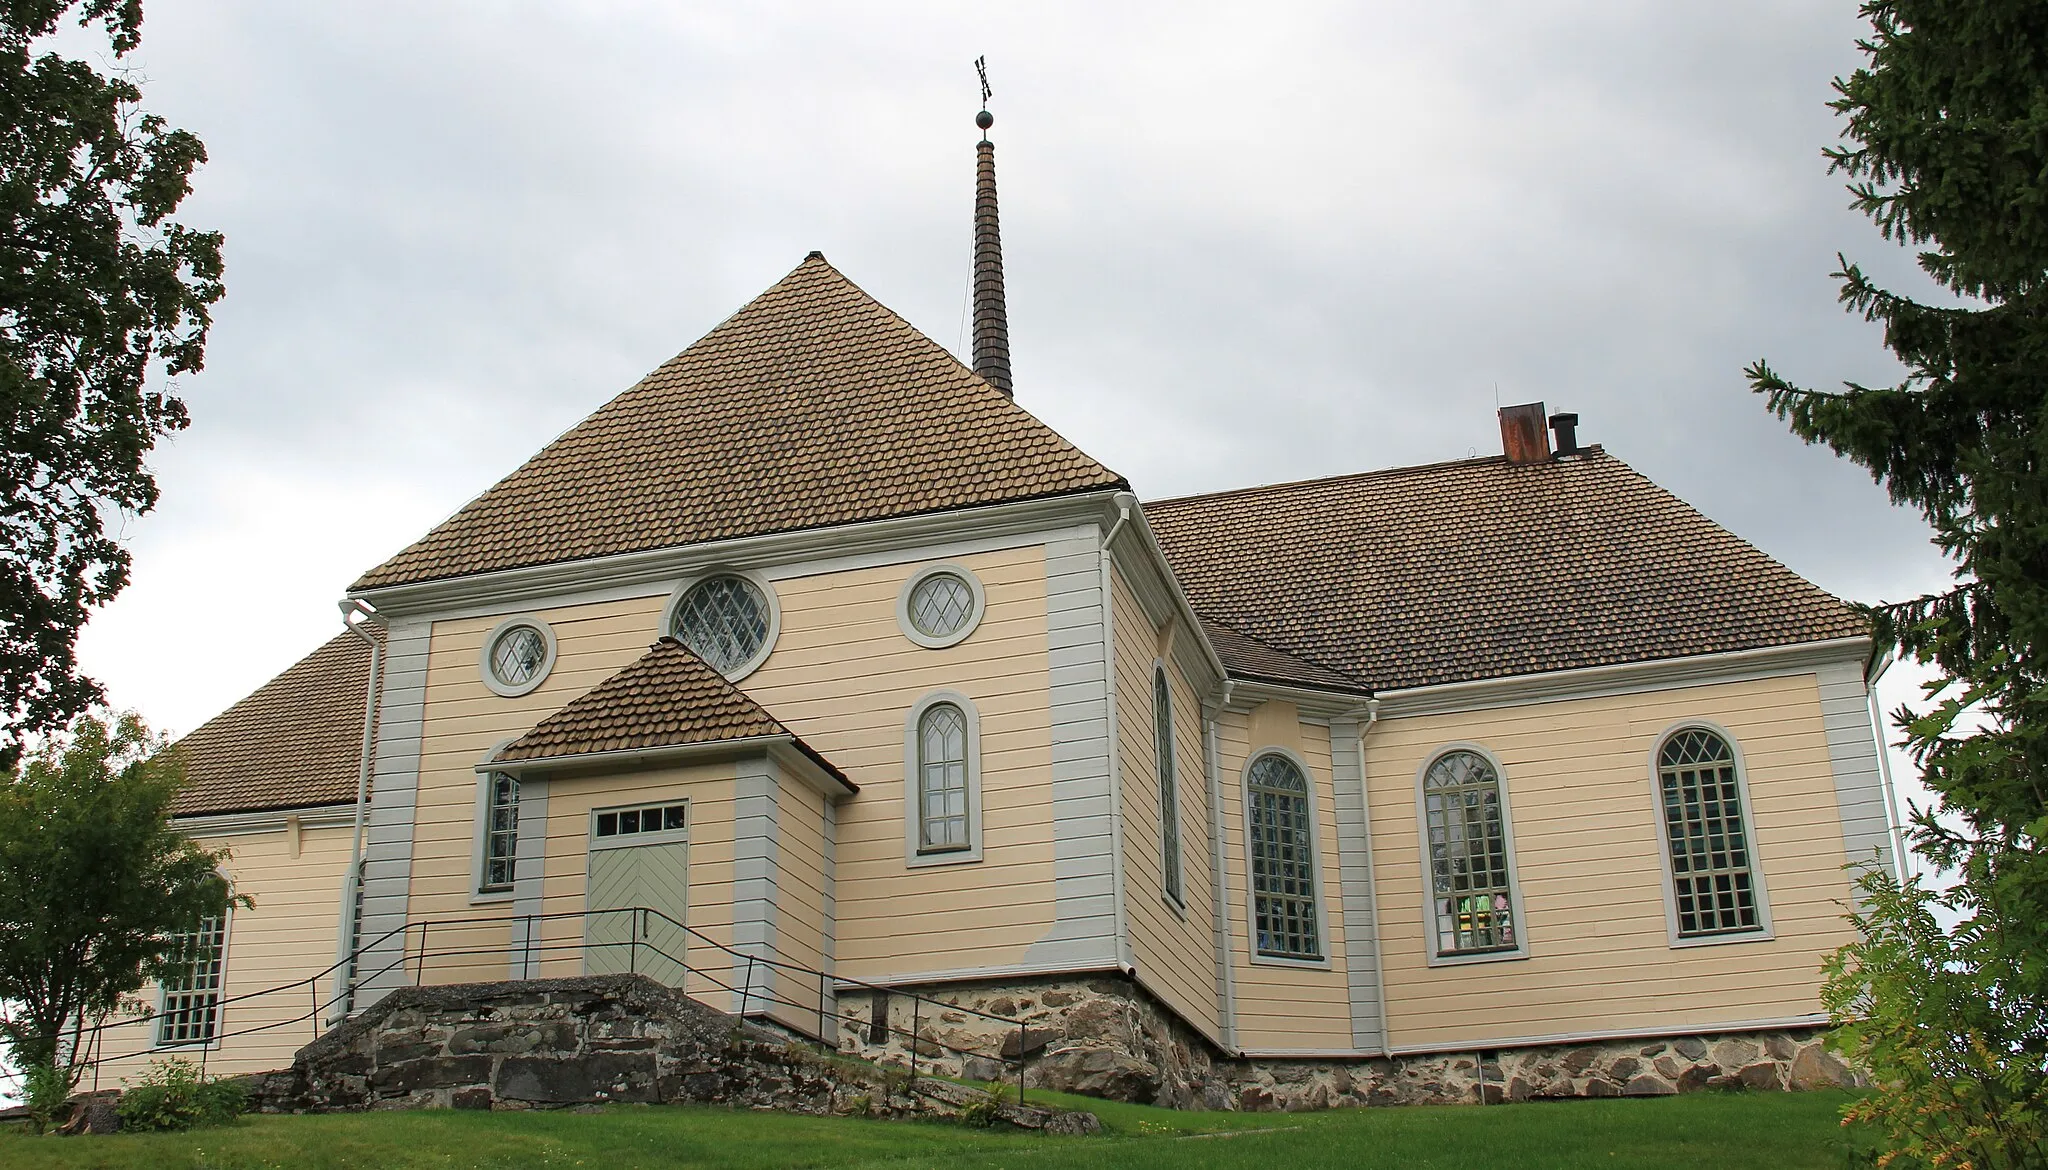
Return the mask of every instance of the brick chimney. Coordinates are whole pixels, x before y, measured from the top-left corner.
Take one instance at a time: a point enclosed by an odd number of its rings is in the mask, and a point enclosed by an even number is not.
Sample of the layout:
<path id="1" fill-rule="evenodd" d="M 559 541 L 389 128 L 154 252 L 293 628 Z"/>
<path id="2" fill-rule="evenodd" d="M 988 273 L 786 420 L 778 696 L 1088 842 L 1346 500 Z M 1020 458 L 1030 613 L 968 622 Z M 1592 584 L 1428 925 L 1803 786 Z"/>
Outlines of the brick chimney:
<path id="1" fill-rule="evenodd" d="M 1551 454 L 1545 406 L 1540 402 L 1501 408 L 1498 412 L 1504 456 L 1510 464 L 1527 464 L 1547 461 Z"/>

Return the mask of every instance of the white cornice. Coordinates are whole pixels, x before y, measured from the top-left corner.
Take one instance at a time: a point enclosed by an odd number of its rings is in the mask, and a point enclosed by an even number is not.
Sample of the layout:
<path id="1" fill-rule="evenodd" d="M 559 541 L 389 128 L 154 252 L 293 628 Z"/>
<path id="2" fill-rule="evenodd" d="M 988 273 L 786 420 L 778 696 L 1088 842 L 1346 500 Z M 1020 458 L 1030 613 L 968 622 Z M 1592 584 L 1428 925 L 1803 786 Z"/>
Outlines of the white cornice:
<path id="1" fill-rule="evenodd" d="M 520 778 L 569 772 L 593 772 L 617 769 L 640 769 L 693 762 L 767 755 L 828 796 L 842 797 L 858 791 L 857 787 L 830 774 L 802 750 L 792 734 L 778 734 L 699 743 L 583 753 L 509 761 L 487 761 L 474 766 L 479 773 L 506 772 Z"/>
<path id="2" fill-rule="evenodd" d="M 967 536 L 986 538 L 1034 531 L 1085 520 L 1100 522 L 1115 513 L 1116 490 L 1101 490 L 829 527 L 758 535 L 413 583 L 351 591 L 348 596 L 366 601 L 386 616 L 432 613 L 481 604 L 500 605 L 535 601 L 591 589 L 669 583 L 712 567 L 735 564 L 760 569 L 787 563 L 906 548 Z"/>
<path id="3" fill-rule="evenodd" d="M 1867 635 L 1671 659 L 1663 659 L 1377 692 L 1382 718 L 1429 715 L 1580 698 L 1730 682 L 1808 672 L 1822 666 L 1853 662 L 1860 668 L 1869 661 L 1873 642 Z"/>
<path id="4" fill-rule="evenodd" d="M 356 806 L 353 802 L 345 804 L 263 810 L 259 811 L 173 817 L 172 824 L 180 831 L 194 837 L 210 837 L 253 834 L 283 830 L 289 820 L 296 819 L 302 829 L 352 826 L 356 816 Z"/>
<path id="5" fill-rule="evenodd" d="M 1294 703 L 1304 716 L 1330 718 L 1359 716 L 1365 713 L 1373 700 L 1370 694 L 1285 685 L 1238 677 L 1229 679 L 1222 689 L 1220 706 L 1226 710 L 1242 712 L 1268 700 Z"/>

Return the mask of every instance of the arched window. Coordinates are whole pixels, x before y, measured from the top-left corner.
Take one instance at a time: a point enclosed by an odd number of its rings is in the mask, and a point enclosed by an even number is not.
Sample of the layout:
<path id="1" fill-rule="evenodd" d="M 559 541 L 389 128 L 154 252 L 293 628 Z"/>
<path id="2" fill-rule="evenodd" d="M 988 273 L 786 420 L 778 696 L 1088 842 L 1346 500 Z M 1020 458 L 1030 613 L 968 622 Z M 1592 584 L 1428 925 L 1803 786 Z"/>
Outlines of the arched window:
<path id="1" fill-rule="evenodd" d="M 1272 751 L 1255 759 L 1247 773 L 1249 857 L 1252 881 L 1255 949 L 1259 955 L 1314 960 L 1322 958 L 1314 882 L 1313 822 L 1307 778 L 1299 767 L 1284 755 Z"/>
<path id="2" fill-rule="evenodd" d="M 1436 954 L 1441 957 L 1514 951 L 1519 945 L 1515 918 L 1512 864 L 1500 776 L 1491 761 L 1478 751 L 1456 749 L 1442 753 L 1427 767 L 1421 784 L 1424 824 L 1430 861 Z"/>
<path id="3" fill-rule="evenodd" d="M 513 887 L 517 844 L 519 781 L 509 773 L 495 772 L 485 776 L 486 789 L 479 892 L 508 891 Z"/>
<path id="4" fill-rule="evenodd" d="M 919 851 L 927 854 L 969 849 L 969 780 L 967 719 L 959 707 L 948 701 L 930 705 L 919 718 L 917 734 L 918 752 L 917 770 L 919 835 Z"/>
<path id="5" fill-rule="evenodd" d="M 171 935 L 172 946 L 162 980 L 156 1042 L 161 1047 L 213 1044 L 219 1029 L 220 1006 L 223 995 L 226 927 L 226 915 L 203 918 L 193 930 Z"/>
<path id="6" fill-rule="evenodd" d="M 1667 739 L 1658 753 L 1658 786 L 1672 881 L 1676 934 L 1682 939 L 1763 931 L 1764 927 L 1734 752 L 1726 740 L 1709 729 L 1694 727 L 1681 729 Z"/>
<path id="7" fill-rule="evenodd" d="M 1160 812 L 1162 827 L 1162 860 L 1165 891 L 1176 904 L 1184 904 L 1180 845 L 1178 831 L 1177 795 L 1173 745 L 1173 729 L 1170 688 L 1164 665 L 1155 668 L 1154 706 L 1155 710 L 1155 745 L 1160 794 Z"/>

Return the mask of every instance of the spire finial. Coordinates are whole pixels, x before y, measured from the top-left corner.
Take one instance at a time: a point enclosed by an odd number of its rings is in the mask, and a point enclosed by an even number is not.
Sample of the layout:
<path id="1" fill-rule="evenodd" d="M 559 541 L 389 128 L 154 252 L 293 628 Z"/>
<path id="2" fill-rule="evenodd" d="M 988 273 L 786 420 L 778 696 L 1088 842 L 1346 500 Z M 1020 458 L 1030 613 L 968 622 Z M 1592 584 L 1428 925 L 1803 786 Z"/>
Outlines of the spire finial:
<path id="1" fill-rule="evenodd" d="M 994 162 L 994 147 L 985 134 L 995 120 L 985 107 L 992 94 L 987 78 L 985 56 L 975 60 L 984 106 L 974 119 L 984 135 L 977 147 L 978 160 L 974 223 L 973 290 L 973 370 L 1007 397 L 1013 395 Z"/>

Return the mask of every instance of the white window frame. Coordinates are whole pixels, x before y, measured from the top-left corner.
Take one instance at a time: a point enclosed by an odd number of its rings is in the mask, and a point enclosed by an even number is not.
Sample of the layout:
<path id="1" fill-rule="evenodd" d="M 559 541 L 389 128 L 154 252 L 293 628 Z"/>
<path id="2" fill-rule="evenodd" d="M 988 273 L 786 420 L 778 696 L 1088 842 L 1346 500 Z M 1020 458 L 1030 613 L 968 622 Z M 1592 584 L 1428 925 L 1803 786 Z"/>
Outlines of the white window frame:
<path id="1" fill-rule="evenodd" d="M 929 649 L 943 649 L 964 641 L 974 633 L 985 615 L 987 599 L 983 585 L 977 575 L 963 565 L 953 562 L 942 562 L 922 567 L 906 579 L 899 592 L 896 607 L 896 615 L 899 628 L 906 638 L 918 646 Z M 911 620 L 910 605 L 913 593 L 926 579 L 941 574 L 950 574 L 964 581 L 972 594 L 972 609 L 960 629 L 949 635 L 935 637 L 919 630 Z"/>
<path id="2" fill-rule="evenodd" d="M 159 980 L 157 1016 L 151 1031 L 151 1050 L 173 1053 L 187 1051 L 220 1051 L 224 1039 L 227 992 L 227 974 L 234 914 L 232 902 L 221 913 L 220 975 L 214 1007 L 212 1039 L 202 1042 L 165 1042 L 162 1037 L 170 990 Z"/>
<path id="3" fill-rule="evenodd" d="M 1245 940 L 1249 962 L 1255 965 L 1322 970 L 1332 970 L 1329 908 L 1325 900 L 1322 873 L 1325 860 L 1317 789 L 1320 781 L 1300 753 L 1280 745 L 1264 745 L 1247 754 L 1239 776 L 1244 884 Z M 1280 755 L 1293 764 L 1304 777 L 1310 827 L 1310 868 L 1311 898 L 1316 910 L 1316 940 L 1322 957 L 1313 959 L 1261 954 L 1257 944 L 1257 896 L 1253 870 L 1250 779 L 1253 766 L 1267 755 Z"/>
<path id="4" fill-rule="evenodd" d="M 768 629 L 762 644 L 751 658 L 724 674 L 727 680 L 735 683 L 750 675 L 762 665 L 772 653 L 779 639 L 781 616 L 779 597 L 773 583 L 759 572 L 730 566 L 719 566 L 704 570 L 681 581 L 672 591 L 662 610 L 657 636 L 662 637 L 675 637 L 673 626 L 676 612 L 691 589 L 703 582 L 714 578 L 728 576 L 740 578 L 754 586 L 765 600 L 768 611 Z"/>
<path id="5" fill-rule="evenodd" d="M 923 695 L 910 709 L 904 720 L 904 779 L 903 798 L 905 865 L 912 868 L 980 863 L 983 859 L 982 807 L 982 769 L 979 715 L 974 702 L 965 695 L 953 690 L 940 690 Z M 968 848 L 939 852 L 921 853 L 920 802 L 920 757 L 919 726 L 924 713 L 940 703 L 951 703 L 961 711 L 966 725 L 966 764 L 968 804 Z"/>
<path id="6" fill-rule="evenodd" d="M 1187 903 L 1185 895 L 1184 852 L 1179 823 L 1180 795 L 1172 680 L 1164 659 L 1155 658 L 1152 693 L 1154 712 L 1155 768 L 1158 773 L 1161 828 L 1162 894 L 1169 905 L 1184 918 Z M 1162 713 L 1164 717 L 1165 743 L 1159 743 Z M 1163 709 L 1159 702 L 1163 691 L 1165 702 Z"/>
<path id="7" fill-rule="evenodd" d="M 1738 738 L 1724 726 L 1707 719 L 1684 719 L 1671 724 L 1653 738 L 1647 759 L 1653 828 L 1663 864 L 1660 880 L 1666 912 L 1668 946 L 1673 950 L 1774 941 L 1776 937 L 1759 843 L 1756 835 L 1751 795 L 1743 749 Z M 1743 831 L 1748 844 L 1750 873 L 1759 922 L 1758 929 L 1692 937 L 1680 937 L 1675 888 L 1675 877 L 1664 815 L 1660 757 L 1666 744 L 1673 736 L 1690 729 L 1704 730 L 1717 736 L 1729 747 L 1734 763 Z"/>
<path id="8" fill-rule="evenodd" d="M 1416 770 L 1414 781 L 1415 816 L 1418 832 L 1419 866 L 1422 882 L 1421 906 L 1428 966 L 1441 967 L 1525 960 L 1531 956 L 1530 927 L 1523 900 L 1523 884 L 1519 875 L 1509 776 L 1498 756 L 1481 744 L 1462 741 L 1440 745 L 1431 751 Z M 1437 761 L 1453 752 L 1470 752 L 1483 758 L 1493 770 L 1498 787 L 1504 846 L 1507 852 L 1510 909 L 1515 930 L 1515 948 L 1468 954 L 1440 952 L 1437 918 L 1424 779 Z"/>
<path id="9" fill-rule="evenodd" d="M 469 900 L 471 904 L 509 902 L 515 899 L 517 886 L 517 860 L 515 851 L 514 868 L 514 882 L 502 887 L 485 888 L 490 827 L 489 823 L 493 776 L 508 769 L 491 766 L 487 761 L 478 767 L 473 830 L 472 869 Z M 494 748 L 490 756 L 495 756 L 498 749 Z"/>
<path id="10" fill-rule="evenodd" d="M 507 618 L 496 625 L 484 639 L 479 656 L 479 670 L 484 685 L 496 695 L 509 698 L 519 697 L 534 691 L 546 680 L 557 660 L 558 648 L 556 636 L 549 623 L 534 615 L 524 614 Z M 533 677 L 522 683 L 510 683 L 497 676 L 492 659 L 495 647 L 501 637 L 518 626 L 532 628 L 541 636 L 545 649 L 544 657 Z"/>

